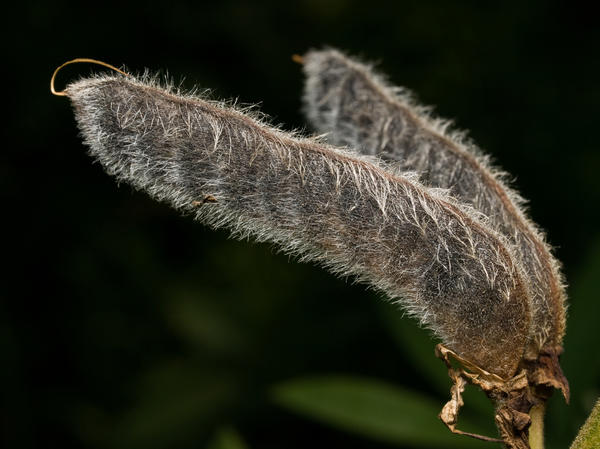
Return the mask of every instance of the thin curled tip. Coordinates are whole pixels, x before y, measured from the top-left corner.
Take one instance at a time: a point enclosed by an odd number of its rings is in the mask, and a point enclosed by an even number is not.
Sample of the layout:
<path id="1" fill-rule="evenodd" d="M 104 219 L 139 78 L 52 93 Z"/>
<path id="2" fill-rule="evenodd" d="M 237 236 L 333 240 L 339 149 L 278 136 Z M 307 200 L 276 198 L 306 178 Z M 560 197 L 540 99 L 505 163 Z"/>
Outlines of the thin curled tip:
<path id="1" fill-rule="evenodd" d="M 87 58 L 75 58 L 77 59 L 70 60 L 64 63 L 55 69 L 51 78 L 50 83 L 50 90 L 53 95 L 60 96 L 66 96 L 66 90 L 60 91 L 56 91 L 54 85 L 55 79 L 58 72 L 64 67 L 71 64 L 78 63 L 91 63 L 103 66 L 115 71 L 121 74 L 126 76 L 130 76 L 129 74 L 121 70 L 110 64 L 98 60 Z"/>

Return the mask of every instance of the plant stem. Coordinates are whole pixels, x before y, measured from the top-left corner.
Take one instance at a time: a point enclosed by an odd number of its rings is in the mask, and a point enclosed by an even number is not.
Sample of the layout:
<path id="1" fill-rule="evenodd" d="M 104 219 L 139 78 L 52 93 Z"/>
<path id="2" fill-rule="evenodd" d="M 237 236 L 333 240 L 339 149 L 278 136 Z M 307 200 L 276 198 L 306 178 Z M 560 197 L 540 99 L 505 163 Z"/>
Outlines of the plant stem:
<path id="1" fill-rule="evenodd" d="M 544 425 L 544 420 L 545 404 L 535 406 L 530 410 L 531 424 L 529 430 L 529 443 L 531 449 L 544 449 L 544 439 L 543 435 Z"/>

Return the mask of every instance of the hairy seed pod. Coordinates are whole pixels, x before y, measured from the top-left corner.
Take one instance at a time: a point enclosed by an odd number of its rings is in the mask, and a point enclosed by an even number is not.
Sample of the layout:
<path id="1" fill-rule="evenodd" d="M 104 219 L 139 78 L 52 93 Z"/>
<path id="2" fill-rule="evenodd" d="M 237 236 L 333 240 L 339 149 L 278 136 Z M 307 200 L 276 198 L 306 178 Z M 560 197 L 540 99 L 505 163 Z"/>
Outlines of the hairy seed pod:
<path id="1" fill-rule="evenodd" d="M 353 60 L 336 50 L 310 51 L 303 58 L 306 81 L 304 98 L 306 115 L 319 133 L 326 133 L 331 144 L 352 147 L 364 154 L 378 156 L 388 161 L 387 168 L 390 172 L 417 171 L 424 185 L 449 189 L 452 195 L 473 207 L 488 217 L 488 225 L 505 236 L 514 247 L 517 260 L 525 275 L 532 300 L 532 329 L 522 363 L 538 363 L 541 357 L 550 357 L 556 366 L 565 330 L 565 291 L 559 264 L 552 255 L 543 235 L 524 213 L 522 200 L 517 193 L 507 187 L 503 174 L 492 168 L 487 157 L 460 133 L 448 131 L 449 122 L 430 117 L 429 109 L 418 105 L 404 89 L 391 86 L 369 66 Z M 562 389 L 568 398 L 568 385 L 562 373 L 539 375 L 539 383 Z"/>
<path id="2" fill-rule="evenodd" d="M 501 378 L 513 376 L 529 335 L 531 302 L 515 258 L 502 236 L 487 227 L 478 213 L 454 200 L 445 191 L 423 187 L 410 176 L 394 175 L 380 167 L 375 160 L 283 132 L 226 105 L 163 89 L 152 80 L 100 75 L 70 84 L 65 91 L 74 106 L 78 126 L 92 156 L 101 162 L 107 172 L 211 226 L 228 228 L 237 236 L 275 243 L 281 250 L 321 264 L 342 275 L 352 275 L 382 291 L 435 332 L 448 347 Z"/>

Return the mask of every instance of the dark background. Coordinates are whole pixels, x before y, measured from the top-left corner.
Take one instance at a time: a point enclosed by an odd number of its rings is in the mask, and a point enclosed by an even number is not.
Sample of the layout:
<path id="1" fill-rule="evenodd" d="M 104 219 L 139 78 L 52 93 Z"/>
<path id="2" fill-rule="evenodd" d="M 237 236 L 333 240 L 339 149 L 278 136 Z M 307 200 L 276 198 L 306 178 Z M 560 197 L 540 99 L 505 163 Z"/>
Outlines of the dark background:
<path id="1" fill-rule="evenodd" d="M 97 3 L 94 8 L 64 1 L 31 2 L 4 10 L 3 45 L 5 125 L 0 169 L 4 258 L 0 310 L 0 445 L 9 448 L 79 448 L 204 448 L 220 428 L 234 428 L 250 448 L 362 447 L 383 448 L 399 446 L 346 432 L 288 410 L 273 401 L 272 386 L 291 379 L 330 373 L 376 379 L 433 397 L 441 407 L 448 394 L 434 390 L 409 355 L 411 349 L 396 338 L 385 315 L 397 313 L 363 286 L 335 278 L 317 267 L 297 263 L 269 246 L 231 240 L 225 232 L 214 232 L 106 176 L 88 156 L 78 136 L 68 100 L 50 95 L 48 84 L 53 68 L 74 57 L 93 57 L 140 72 L 146 68 L 167 73 L 187 87 L 213 88 L 213 96 L 253 103 L 287 129 L 305 127 L 299 104 L 303 80 L 301 69 L 289 58 L 310 48 L 331 45 L 376 62 L 392 81 L 416 92 L 423 103 L 435 105 L 438 115 L 452 118 L 515 179 L 514 185 L 530 203 L 530 215 L 547 233 L 569 281 L 570 313 L 563 367 L 572 384 L 573 400 L 568 408 L 557 395 L 551 400 L 547 428 L 548 448 L 567 447 L 600 392 L 597 280 L 600 275 L 598 108 L 600 101 L 599 27 L 593 11 L 571 2 L 316 1 L 288 2 Z M 61 71 L 58 87 L 97 68 L 80 64 Z M 424 358 L 434 358 L 432 341 Z M 443 374 L 442 363 L 433 364 Z"/>

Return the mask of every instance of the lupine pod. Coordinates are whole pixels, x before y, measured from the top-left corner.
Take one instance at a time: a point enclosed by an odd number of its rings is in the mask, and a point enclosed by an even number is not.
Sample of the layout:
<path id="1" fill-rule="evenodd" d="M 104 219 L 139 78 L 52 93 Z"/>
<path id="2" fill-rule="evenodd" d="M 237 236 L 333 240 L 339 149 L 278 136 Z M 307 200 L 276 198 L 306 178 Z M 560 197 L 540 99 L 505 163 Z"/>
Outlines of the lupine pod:
<path id="1" fill-rule="evenodd" d="M 101 76 L 77 81 L 64 90 L 72 102 L 80 131 L 92 154 L 110 174 L 213 227 L 226 227 L 237 236 L 275 243 L 282 250 L 319 263 L 340 274 L 354 276 L 387 294 L 441 338 L 444 344 L 501 377 L 510 377 L 515 371 L 527 339 L 530 322 L 530 299 L 512 252 L 500 235 L 488 228 L 474 211 L 458 203 L 441 190 L 425 188 L 411 177 L 394 175 L 378 166 L 374 160 L 320 143 L 316 140 L 299 138 L 268 126 L 246 114 L 224 105 L 162 89 L 147 79 L 134 79 L 117 76 Z"/>
<path id="2" fill-rule="evenodd" d="M 303 58 L 306 81 L 304 98 L 306 115 L 317 131 L 325 134 L 332 144 L 353 148 L 365 154 L 378 156 L 388 161 L 387 168 L 390 172 L 413 170 L 419 173 L 421 182 L 428 186 L 446 188 L 459 200 L 471 205 L 489 218 L 488 225 L 505 236 L 513 244 L 517 260 L 523 270 L 532 301 L 532 327 L 522 365 L 542 365 L 541 371 L 532 366 L 532 375 L 540 385 L 561 388 L 568 399 L 568 384 L 561 371 L 557 360 L 565 330 L 566 297 L 559 264 L 552 255 L 544 236 L 523 212 L 523 199 L 506 185 L 503 174 L 492 168 L 486 156 L 460 133 L 448 131 L 449 122 L 432 118 L 427 108 L 417 105 L 405 90 L 390 85 L 369 66 L 353 60 L 336 50 L 310 51 Z"/>

